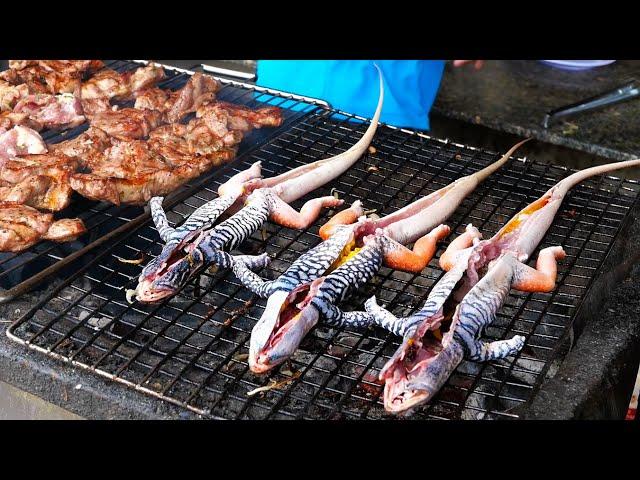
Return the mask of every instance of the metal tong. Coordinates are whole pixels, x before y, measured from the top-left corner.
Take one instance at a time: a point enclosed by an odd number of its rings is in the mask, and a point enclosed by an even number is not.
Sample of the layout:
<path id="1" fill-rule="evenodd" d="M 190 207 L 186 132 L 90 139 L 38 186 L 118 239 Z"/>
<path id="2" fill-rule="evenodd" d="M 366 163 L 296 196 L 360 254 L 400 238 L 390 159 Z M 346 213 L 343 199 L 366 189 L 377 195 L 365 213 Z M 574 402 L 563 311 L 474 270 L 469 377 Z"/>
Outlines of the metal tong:
<path id="1" fill-rule="evenodd" d="M 588 98 L 573 104 L 564 106 L 550 111 L 546 113 L 543 122 L 543 128 L 548 128 L 551 123 L 557 119 L 576 115 L 617 103 L 629 100 L 640 95 L 640 89 L 635 79 L 631 80 L 623 85 L 618 87 L 613 90 Z"/>

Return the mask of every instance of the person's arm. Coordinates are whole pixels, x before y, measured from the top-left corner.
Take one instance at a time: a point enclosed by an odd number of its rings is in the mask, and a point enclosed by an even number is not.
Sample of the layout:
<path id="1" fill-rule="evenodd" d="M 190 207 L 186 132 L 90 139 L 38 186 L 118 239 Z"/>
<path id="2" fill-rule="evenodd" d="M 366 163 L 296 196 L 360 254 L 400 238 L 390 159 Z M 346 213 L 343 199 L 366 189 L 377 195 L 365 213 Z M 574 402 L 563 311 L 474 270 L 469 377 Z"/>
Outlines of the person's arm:
<path id="1" fill-rule="evenodd" d="M 473 64 L 475 69 L 477 70 L 481 69 L 484 63 L 484 60 L 453 60 L 453 66 L 456 67 L 460 67 L 469 64 Z"/>

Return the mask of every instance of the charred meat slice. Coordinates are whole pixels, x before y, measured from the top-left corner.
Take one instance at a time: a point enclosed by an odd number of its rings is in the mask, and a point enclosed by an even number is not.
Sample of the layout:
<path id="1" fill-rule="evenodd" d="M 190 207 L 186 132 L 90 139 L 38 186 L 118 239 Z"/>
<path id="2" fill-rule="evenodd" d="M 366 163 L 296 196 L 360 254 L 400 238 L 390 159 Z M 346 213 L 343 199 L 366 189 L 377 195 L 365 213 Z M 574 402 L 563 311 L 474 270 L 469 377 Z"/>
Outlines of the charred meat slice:
<path id="1" fill-rule="evenodd" d="M 15 126 L 21 125 L 29 128 L 35 131 L 39 131 L 43 128 L 42 124 L 30 118 L 28 114 L 24 113 L 16 113 L 11 111 L 0 112 L 0 133 L 3 133 Z"/>
<path id="2" fill-rule="evenodd" d="M 67 207 L 70 203 L 73 192 L 67 178 L 62 181 L 54 177 L 45 175 L 30 175 L 23 180 L 14 184 L 8 183 L 4 186 L 0 186 L 0 202 L 12 202 L 36 208 L 40 210 L 55 211 L 59 211 Z M 6 182 L 0 182 L 1 185 Z"/>
<path id="3" fill-rule="evenodd" d="M 7 252 L 19 252 L 28 248 L 43 239 L 61 242 L 73 240 L 86 231 L 84 224 L 80 219 L 63 219 L 55 222 L 51 213 L 42 213 L 31 207 L 9 202 L 0 202 L 0 251 Z"/>
<path id="4" fill-rule="evenodd" d="M 50 146 L 51 153 L 59 153 L 77 159 L 83 167 L 90 168 L 94 164 L 101 161 L 103 154 L 112 144 L 112 139 L 103 131 L 97 128 L 91 127 L 75 138 L 58 143 Z"/>
<path id="5" fill-rule="evenodd" d="M 82 100 L 104 98 L 109 99 L 124 100 L 133 98 L 140 92 L 151 87 L 164 77 L 164 70 L 159 66 L 152 63 L 148 65 L 129 72 L 120 73 L 110 69 L 106 69 L 99 72 L 92 77 L 83 84 L 81 90 L 81 96 Z"/>
<path id="6" fill-rule="evenodd" d="M 167 122 L 178 122 L 187 114 L 195 111 L 201 106 L 214 100 L 215 94 L 220 88 L 219 84 L 214 78 L 196 72 L 189 80 L 184 87 L 177 91 L 171 93 L 163 111 Z"/>
<path id="7" fill-rule="evenodd" d="M 218 128 L 238 130 L 244 132 L 254 128 L 260 128 L 264 126 L 275 127 L 282 125 L 283 120 L 281 108 L 275 107 L 266 107 L 254 110 L 244 106 L 223 102 L 218 101 L 203 105 L 197 109 L 196 114 L 197 118 L 202 118 L 212 131 L 216 131 Z"/>
<path id="8" fill-rule="evenodd" d="M 195 111 L 202 105 L 211 101 L 215 98 L 215 94 L 219 89 L 219 83 L 213 78 L 198 72 L 194 74 L 182 88 L 174 92 L 170 92 L 157 88 L 153 88 L 142 91 L 137 97 L 135 107 L 142 109 L 151 109 L 159 111 L 163 113 L 165 122 L 170 123 L 178 122 L 188 114 Z"/>
<path id="9" fill-rule="evenodd" d="M 6 161 L 0 171 L 0 201 L 16 202 L 44 210 L 55 211 L 60 211 L 69 205 L 73 192 L 69 183 L 69 176 L 75 172 L 78 166 L 78 160 L 59 154 L 45 154 L 43 155 L 29 155 L 22 157 L 16 157 Z"/>
<path id="10" fill-rule="evenodd" d="M 79 163 L 77 159 L 68 156 L 60 153 L 50 153 L 48 154 L 25 155 L 20 157 L 14 157 L 5 161 L 3 165 L 0 169 L 0 180 L 13 183 L 21 181 L 31 175 L 45 175 L 57 177 L 61 177 L 68 173 L 71 173 L 77 170 Z"/>
<path id="11" fill-rule="evenodd" d="M 19 70 L 11 69 L 4 72 L 0 76 L 4 80 L 9 83 L 16 85 L 22 84 L 26 85 L 32 94 L 41 93 L 55 94 L 64 93 L 71 93 L 78 90 L 81 85 L 81 79 L 79 74 L 75 74 L 71 75 L 46 69 L 39 65 L 31 65 Z"/>
<path id="12" fill-rule="evenodd" d="M 96 71 L 104 67 L 104 63 L 99 60 L 9 60 L 9 68 L 15 70 L 21 70 L 28 67 L 34 66 L 38 66 L 47 71 L 51 71 L 72 76 L 75 75 L 89 73 Z"/>
<path id="13" fill-rule="evenodd" d="M 112 106 L 108 98 L 96 98 L 92 99 L 80 99 L 82 110 L 85 116 L 90 117 L 102 112 L 108 111 L 112 110 Z"/>
<path id="14" fill-rule="evenodd" d="M 102 200 L 117 204 L 125 203 L 138 204 L 145 203 L 153 196 L 170 193 L 184 183 L 211 168 L 233 159 L 235 155 L 235 149 L 223 149 L 205 156 L 191 154 L 185 140 L 177 136 L 170 138 L 168 127 L 163 135 L 156 134 L 147 142 L 138 140 L 128 141 L 114 141 L 113 146 L 107 149 L 98 162 L 91 164 L 91 173 L 79 173 L 71 175 L 70 181 L 72 188 L 84 196 L 96 200 Z"/>
<path id="15" fill-rule="evenodd" d="M 134 108 L 139 109 L 156 110 L 162 112 L 165 108 L 165 104 L 169 97 L 169 91 L 156 87 L 152 87 L 142 91 L 137 95 Z"/>
<path id="16" fill-rule="evenodd" d="M 81 97 L 83 100 L 100 99 L 107 98 L 105 99 L 116 98 L 122 96 L 127 96 L 129 93 L 129 87 L 123 79 L 122 74 L 112 69 L 106 69 L 97 73 L 84 83 L 81 88 Z"/>
<path id="17" fill-rule="evenodd" d="M 128 71 L 123 74 L 124 81 L 129 85 L 131 97 L 137 95 L 137 93 L 153 86 L 166 76 L 162 67 L 153 63 L 149 63 L 147 66 L 139 68 L 133 71 Z"/>
<path id="18" fill-rule="evenodd" d="M 124 108 L 120 110 L 111 110 L 98 113 L 90 118 L 91 126 L 101 129 L 110 136 L 121 140 L 140 139 L 148 136 L 151 130 L 157 127 L 161 122 L 161 113 L 155 110 L 142 110 L 134 108 Z"/>

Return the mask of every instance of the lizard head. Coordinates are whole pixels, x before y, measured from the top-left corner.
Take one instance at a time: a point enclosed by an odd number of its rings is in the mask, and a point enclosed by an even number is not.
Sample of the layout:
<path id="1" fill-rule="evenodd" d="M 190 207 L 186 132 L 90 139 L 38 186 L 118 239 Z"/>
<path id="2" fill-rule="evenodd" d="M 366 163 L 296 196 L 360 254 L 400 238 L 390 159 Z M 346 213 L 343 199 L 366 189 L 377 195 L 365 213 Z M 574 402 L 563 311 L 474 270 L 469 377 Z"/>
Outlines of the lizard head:
<path id="1" fill-rule="evenodd" d="M 199 249 L 193 248 L 188 254 L 184 253 L 185 245 L 184 241 L 176 245 L 166 245 L 160 255 L 147 264 L 139 277 L 137 286 L 135 290 L 137 300 L 144 303 L 153 303 L 161 301 L 176 294 L 179 288 L 189 279 L 191 275 L 204 265 L 204 258 Z"/>
<path id="2" fill-rule="evenodd" d="M 431 400 L 445 382 L 462 358 L 463 352 L 458 343 L 449 339 L 444 340 L 439 334 L 437 336 L 429 332 L 437 328 L 443 318 L 440 313 L 423 320 L 418 327 L 411 330 L 405 334 L 402 344 L 380 372 L 379 379 L 385 381 L 384 394 L 384 405 L 386 410 L 393 413 L 407 412 L 414 408 Z"/>
<path id="3" fill-rule="evenodd" d="M 270 296 L 265 309 L 260 319 L 253 329 L 250 341 L 249 364 L 251 370 L 256 373 L 264 373 L 282 363 L 294 353 L 305 336 L 318 321 L 320 312 L 310 303 L 324 279 L 320 278 L 312 282 L 301 285 L 289 293 L 285 291 L 277 291 Z"/>

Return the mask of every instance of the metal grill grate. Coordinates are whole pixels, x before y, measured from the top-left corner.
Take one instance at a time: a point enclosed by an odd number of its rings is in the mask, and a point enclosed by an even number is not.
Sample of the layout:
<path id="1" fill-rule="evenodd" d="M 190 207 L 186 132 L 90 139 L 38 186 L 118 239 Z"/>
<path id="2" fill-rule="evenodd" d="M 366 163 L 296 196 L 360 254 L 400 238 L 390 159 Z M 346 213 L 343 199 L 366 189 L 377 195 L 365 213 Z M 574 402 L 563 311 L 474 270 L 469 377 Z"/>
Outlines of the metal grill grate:
<path id="1" fill-rule="evenodd" d="M 58 272 L 66 274 L 61 270 L 77 258 L 88 259 L 85 253 L 104 243 L 148 217 L 143 208 L 134 206 L 115 206 L 108 203 L 91 201 L 76 194 L 70 206 L 63 211 L 56 214 L 56 218 L 82 218 L 87 228 L 87 233 L 75 241 L 60 244 L 53 242 L 43 241 L 20 253 L 0 253 L 0 304 L 8 301 L 30 290 L 48 276 Z M 284 107 L 284 121 L 282 126 L 276 129 L 267 128 L 251 131 L 240 145 L 238 156 L 284 130 L 293 122 L 318 107 L 312 104 L 258 92 L 253 87 L 221 79 L 223 85 L 216 97 L 221 100 L 256 108 L 265 104 Z M 157 86 L 174 90 L 183 86 L 189 78 L 190 74 L 165 67 L 166 78 Z M 86 123 L 78 127 L 62 132 L 45 131 L 41 135 L 47 143 L 57 143 L 74 137 L 85 131 L 89 127 Z M 221 169 L 214 170 L 185 185 L 172 194 L 169 203 L 182 199 L 205 181 L 219 174 Z M 139 63 L 127 61 L 106 61 L 106 67 L 119 71 L 125 71 L 141 67 Z M 133 101 L 118 103 L 122 106 L 133 106 Z M 193 114 L 184 121 L 191 120 Z"/>
<path id="2" fill-rule="evenodd" d="M 190 282 L 175 298 L 157 305 L 126 304 L 124 290 L 134 287 L 142 266 L 121 263 L 117 258 L 138 258 L 143 251 L 156 256 L 161 248 L 157 233 L 148 219 L 143 225 L 131 230 L 99 253 L 7 330 L 10 337 L 33 348 L 207 416 L 229 418 L 386 418 L 381 401 L 382 389 L 375 376 L 399 345 L 399 339 L 377 328 L 361 332 L 317 326 L 307 337 L 291 361 L 265 376 L 256 376 L 247 368 L 248 338 L 266 303 L 242 287 L 230 272 L 205 273 Z M 637 198 L 639 183 L 612 177 L 594 177 L 571 191 L 540 247 L 563 244 L 568 256 L 560 263 L 557 288 L 549 294 L 512 292 L 487 334 L 490 339 L 507 338 L 519 333 L 527 337 L 526 347 L 518 356 L 484 364 L 464 362 L 433 401 L 415 411 L 416 418 L 494 418 L 515 416 L 511 409 L 526 402 L 541 382 L 591 283 Z M 366 155 L 343 176 L 311 195 L 327 195 L 334 187 L 348 203 L 360 198 L 367 208 L 386 214 L 498 159 L 497 155 L 385 126 L 380 127 L 373 143 L 377 152 Z M 183 221 L 193 210 L 211 198 L 221 182 L 260 159 L 266 176 L 345 150 L 358 140 L 367 125 L 336 119 L 329 110 L 313 111 L 280 135 L 238 160 L 218 178 L 170 210 L 169 219 L 175 224 Z M 455 238 L 472 221 L 487 237 L 493 234 L 514 214 L 570 172 L 560 167 L 513 159 L 465 199 L 448 222 L 456 232 L 449 239 Z M 418 276 L 383 268 L 378 275 L 347 302 L 346 309 L 359 308 L 373 293 L 396 314 L 406 314 L 422 306 L 431 286 L 443 275 L 435 260 Z M 275 279 L 302 253 L 319 242 L 316 232 L 333 212 L 326 212 L 309 230 L 297 231 L 270 224 L 243 244 L 239 251 L 254 254 L 266 250 L 274 261 L 261 275 Z M 280 381 L 278 388 L 248 396 L 250 390 Z"/>

